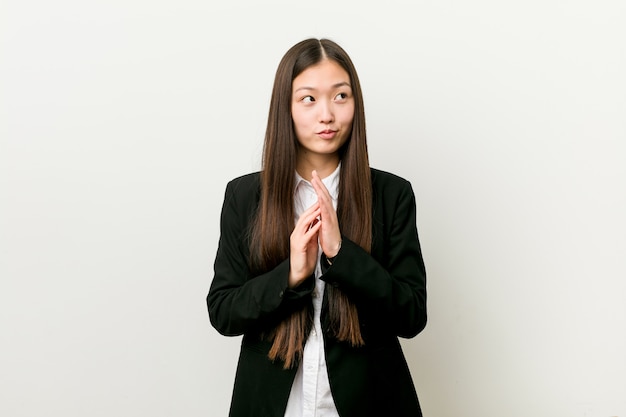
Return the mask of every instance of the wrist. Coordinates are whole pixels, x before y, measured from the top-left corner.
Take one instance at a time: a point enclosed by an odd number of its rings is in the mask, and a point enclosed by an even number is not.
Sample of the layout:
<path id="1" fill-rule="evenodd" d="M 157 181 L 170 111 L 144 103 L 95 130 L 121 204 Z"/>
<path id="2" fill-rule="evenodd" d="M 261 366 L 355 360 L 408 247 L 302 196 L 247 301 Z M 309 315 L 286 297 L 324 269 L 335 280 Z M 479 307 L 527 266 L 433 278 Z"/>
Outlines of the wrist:
<path id="1" fill-rule="evenodd" d="M 333 255 L 327 254 L 325 254 L 326 256 L 327 263 L 331 266 L 334 260 L 337 256 L 338 255 L 341 248 L 342 241 L 340 240 Z"/>

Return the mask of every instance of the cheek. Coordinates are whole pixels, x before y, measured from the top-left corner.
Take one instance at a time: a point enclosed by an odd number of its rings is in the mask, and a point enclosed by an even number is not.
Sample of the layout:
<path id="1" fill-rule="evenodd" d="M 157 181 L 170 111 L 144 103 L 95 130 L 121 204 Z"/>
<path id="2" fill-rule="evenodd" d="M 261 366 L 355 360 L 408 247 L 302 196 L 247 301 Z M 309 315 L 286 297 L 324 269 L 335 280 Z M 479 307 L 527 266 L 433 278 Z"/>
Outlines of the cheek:
<path id="1" fill-rule="evenodd" d="M 354 113 L 351 111 L 346 111 L 337 116 L 336 120 L 340 125 L 343 131 L 346 132 L 346 136 L 349 136 L 351 132 L 353 124 L 354 117 Z"/>
<path id="2" fill-rule="evenodd" d="M 292 112 L 292 118 L 293 128 L 297 139 L 299 143 L 302 143 L 303 137 L 305 136 L 306 128 L 306 121 L 303 119 L 301 114 L 293 114 Z"/>
<path id="3" fill-rule="evenodd" d="M 354 109 L 353 107 L 349 109 L 345 109 L 341 116 L 342 118 L 342 124 L 347 125 L 351 125 L 353 121 L 354 117 Z"/>
<path id="4" fill-rule="evenodd" d="M 294 127 L 296 131 L 300 130 L 307 125 L 306 119 L 302 113 L 295 111 L 297 112 L 292 111 L 292 119 Z"/>

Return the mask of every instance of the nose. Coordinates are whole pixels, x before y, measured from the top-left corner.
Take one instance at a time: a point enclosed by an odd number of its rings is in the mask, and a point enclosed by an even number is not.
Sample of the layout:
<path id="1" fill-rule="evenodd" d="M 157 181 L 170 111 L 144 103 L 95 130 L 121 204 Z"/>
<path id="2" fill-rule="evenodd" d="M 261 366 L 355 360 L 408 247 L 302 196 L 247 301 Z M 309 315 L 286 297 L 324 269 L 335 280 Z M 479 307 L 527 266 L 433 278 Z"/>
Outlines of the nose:
<path id="1" fill-rule="evenodd" d="M 325 102 L 320 103 L 319 110 L 319 122 L 321 123 L 328 124 L 332 122 L 333 122 L 334 118 L 333 110 L 332 108 L 332 104 L 329 102 Z"/>

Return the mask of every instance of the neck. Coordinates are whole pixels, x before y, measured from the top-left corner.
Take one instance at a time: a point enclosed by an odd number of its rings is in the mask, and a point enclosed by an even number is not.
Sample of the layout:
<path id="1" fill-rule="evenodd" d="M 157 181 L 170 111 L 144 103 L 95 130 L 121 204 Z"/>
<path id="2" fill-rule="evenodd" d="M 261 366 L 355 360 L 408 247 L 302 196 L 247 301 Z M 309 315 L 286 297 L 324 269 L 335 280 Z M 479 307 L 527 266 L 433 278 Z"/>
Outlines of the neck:
<path id="1" fill-rule="evenodd" d="M 318 174 L 322 179 L 327 177 L 333 173 L 339 164 L 339 157 L 337 154 L 331 155 L 320 155 L 312 156 L 299 154 L 296 169 L 300 176 L 309 181 L 312 179 L 312 171 L 316 170 Z"/>

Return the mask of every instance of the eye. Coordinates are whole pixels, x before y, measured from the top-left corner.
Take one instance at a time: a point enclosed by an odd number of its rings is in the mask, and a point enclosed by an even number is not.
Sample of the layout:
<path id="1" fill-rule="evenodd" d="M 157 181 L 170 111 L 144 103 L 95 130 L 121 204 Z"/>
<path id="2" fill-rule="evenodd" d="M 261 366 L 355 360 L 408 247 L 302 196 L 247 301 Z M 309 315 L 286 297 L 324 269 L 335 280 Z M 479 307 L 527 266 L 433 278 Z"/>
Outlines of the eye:
<path id="1" fill-rule="evenodd" d="M 306 96 L 301 99 L 301 101 L 304 103 L 311 103 L 315 101 L 315 99 L 311 96 Z"/>
<path id="2" fill-rule="evenodd" d="M 335 96 L 335 100 L 340 101 L 344 100 L 348 98 L 348 94 L 346 93 L 340 93 Z"/>

